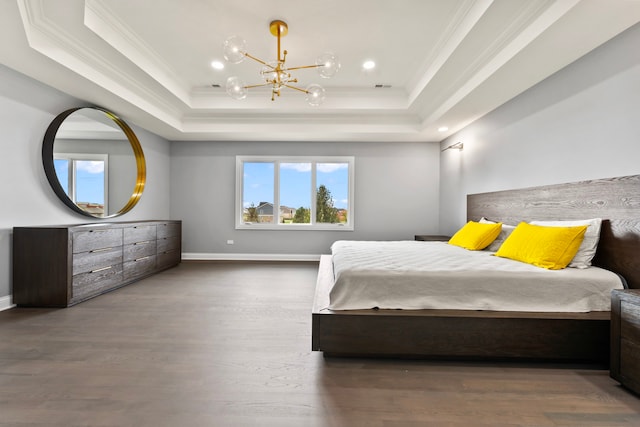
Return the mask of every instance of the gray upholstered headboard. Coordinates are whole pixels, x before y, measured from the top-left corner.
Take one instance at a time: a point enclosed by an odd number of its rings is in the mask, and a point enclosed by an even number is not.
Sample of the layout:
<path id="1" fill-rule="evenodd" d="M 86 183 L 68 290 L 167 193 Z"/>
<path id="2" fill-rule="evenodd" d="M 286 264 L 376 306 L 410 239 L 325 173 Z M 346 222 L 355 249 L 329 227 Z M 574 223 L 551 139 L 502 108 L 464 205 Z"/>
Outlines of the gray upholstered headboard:
<path id="1" fill-rule="evenodd" d="M 483 217 L 496 221 L 516 225 L 521 221 L 603 218 L 603 222 L 598 250 L 594 259 L 594 265 L 616 272 L 625 278 L 630 288 L 640 288 L 640 175 L 594 180 L 477 194 L 467 195 L 467 219 L 476 221 Z"/>

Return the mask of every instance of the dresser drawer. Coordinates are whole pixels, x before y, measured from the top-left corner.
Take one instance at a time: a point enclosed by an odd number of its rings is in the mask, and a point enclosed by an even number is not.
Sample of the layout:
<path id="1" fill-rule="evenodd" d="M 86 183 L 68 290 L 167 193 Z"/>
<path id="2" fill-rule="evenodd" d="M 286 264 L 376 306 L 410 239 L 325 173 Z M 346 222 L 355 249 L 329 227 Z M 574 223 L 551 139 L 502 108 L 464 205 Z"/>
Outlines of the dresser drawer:
<path id="1" fill-rule="evenodd" d="M 157 237 L 158 239 L 166 237 L 178 236 L 180 235 L 181 225 L 180 223 L 159 223 L 157 226 Z"/>
<path id="2" fill-rule="evenodd" d="M 123 247 L 124 255 L 124 261 L 131 261 L 136 259 L 145 257 L 156 254 L 156 240 L 148 240 L 126 245 Z"/>
<path id="3" fill-rule="evenodd" d="M 122 246 L 123 242 L 123 232 L 121 228 L 97 228 L 73 232 L 73 253 L 87 252 L 98 249 L 103 249 L 113 247 Z"/>
<path id="4" fill-rule="evenodd" d="M 155 240 L 156 238 L 156 225 L 141 225 L 125 228 L 123 229 L 124 237 L 124 244 L 128 244 L 137 242 Z"/>
<path id="5" fill-rule="evenodd" d="M 181 254 L 180 250 L 176 249 L 172 249 L 167 251 L 159 252 L 157 256 L 157 267 L 160 269 L 166 268 L 175 265 L 179 264 L 181 260 Z"/>
<path id="6" fill-rule="evenodd" d="M 122 246 L 112 248 L 98 249 L 88 252 L 78 253 L 74 254 L 72 262 L 73 266 L 72 275 L 88 272 L 110 266 L 122 263 L 123 257 Z"/>
<path id="7" fill-rule="evenodd" d="M 98 295 L 121 285 L 123 280 L 122 271 L 122 264 L 110 266 L 73 276 L 72 285 L 72 295 L 70 303 L 73 304 L 91 297 Z"/>
<path id="8" fill-rule="evenodd" d="M 180 240 L 178 236 L 173 237 L 159 238 L 157 242 L 157 249 L 158 253 L 181 248 L 180 247 Z"/>
<path id="9" fill-rule="evenodd" d="M 123 276 L 125 281 L 129 280 L 133 278 L 147 274 L 155 270 L 156 266 L 156 255 L 151 255 L 129 261 L 123 263 Z"/>

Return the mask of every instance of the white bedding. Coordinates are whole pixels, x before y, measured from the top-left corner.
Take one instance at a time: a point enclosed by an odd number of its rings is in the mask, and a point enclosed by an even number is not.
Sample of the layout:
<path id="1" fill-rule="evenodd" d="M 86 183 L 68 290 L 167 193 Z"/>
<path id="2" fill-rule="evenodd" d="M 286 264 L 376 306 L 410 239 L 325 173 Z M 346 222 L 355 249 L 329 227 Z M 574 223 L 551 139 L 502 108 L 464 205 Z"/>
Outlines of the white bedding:
<path id="1" fill-rule="evenodd" d="M 447 309 L 546 312 L 571 312 L 610 311 L 610 290 L 624 288 L 618 275 L 606 270 L 595 267 L 584 269 L 568 268 L 561 270 L 547 270 L 523 263 L 494 256 L 492 252 L 482 251 L 470 251 L 442 242 L 408 241 L 336 241 L 331 248 L 335 282 L 330 292 L 330 309 L 338 310 L 378 308 L 383 309 Z"/>

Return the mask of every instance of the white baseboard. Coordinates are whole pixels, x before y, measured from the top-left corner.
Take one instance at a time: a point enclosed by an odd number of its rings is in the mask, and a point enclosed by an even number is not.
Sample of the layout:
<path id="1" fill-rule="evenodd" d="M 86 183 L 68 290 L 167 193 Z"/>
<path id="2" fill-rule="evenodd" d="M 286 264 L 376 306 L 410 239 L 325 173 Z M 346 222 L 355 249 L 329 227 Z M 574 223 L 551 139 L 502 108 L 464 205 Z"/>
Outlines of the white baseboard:
<path id="1" fill-rule="evenodd" d="M 320 255 L 312 254 L 254 254 L 232 253 L 182 253 L 182 260 L 214 260 L 237 261 L 320 261 Z"/>
<path id="2" fill-rule="evenodd" d="M 6 310 L 15 307 L 15 306 L 16 305 L 11 303 L 12 299 L 12 295 L 9 295 L 4 297 L 0 297 L 0 311 Z"/>

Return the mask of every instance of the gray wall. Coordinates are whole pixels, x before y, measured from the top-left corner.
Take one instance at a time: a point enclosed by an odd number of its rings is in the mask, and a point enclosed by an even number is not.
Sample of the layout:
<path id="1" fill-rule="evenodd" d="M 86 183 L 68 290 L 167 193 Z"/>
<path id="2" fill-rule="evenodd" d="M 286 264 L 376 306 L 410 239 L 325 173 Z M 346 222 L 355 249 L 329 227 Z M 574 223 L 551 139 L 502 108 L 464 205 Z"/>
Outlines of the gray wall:
<path id="1" fill-rule="evenodd" d="M 49 185 L 43 170 L 41 158 L 42 139 L 49 124 L 57 114 L 69 108 L 80 106 L 84 103 L 0 65 L 0 120 L 2 156 L 0 156 L 0 198 L 2 205 L 0 216 L 0 307 L 2 298 L 11 294 L 11 257 L 12 227 L 19 226 L 69 224 L 92 222 L 90 218 L 76 214 L 67 208 L 55 195 Z M 129 213 L 113 220 L 169 219 L 169 142 L 153 134 L 132 126 L 138 136 L 147 160 L 147 185 L 139 204 Z"/>
<path id="2" fill-rule="evenodd" d="M 443 233 L 452 233 L 466 221 L 466 194 L 636 174 L 640 174 L 640 56 L 637 51 L 640 44 L 640 23 L 459 132 L 442 143 L 442 148 L 459 141 L 464 143 L 464 151 L 447 150 L 442 154 L 440 168 L 440 228 Z"/>
<path id="3" fill-rule="evenodd" d="M 316 255 L 328 252 L 332 242 L 339 239 L 368 239 L 375 240 L 412 239 L 415 233 L 436 233 L 438 229 L 438 205 L 439 147 L 437 143 L 377 143 L 241 142 L 172 142 L 171 147 L 171 217 L 183 220 L 183 252 L 194 254 L 307 254 Z M 234 216 L 235 188 L 235 155 L 355 155 L 355 231 L 321 231 L 235 230 Z M 227 240 L 235 240 L 234 246 L 225 244 Z"/>

